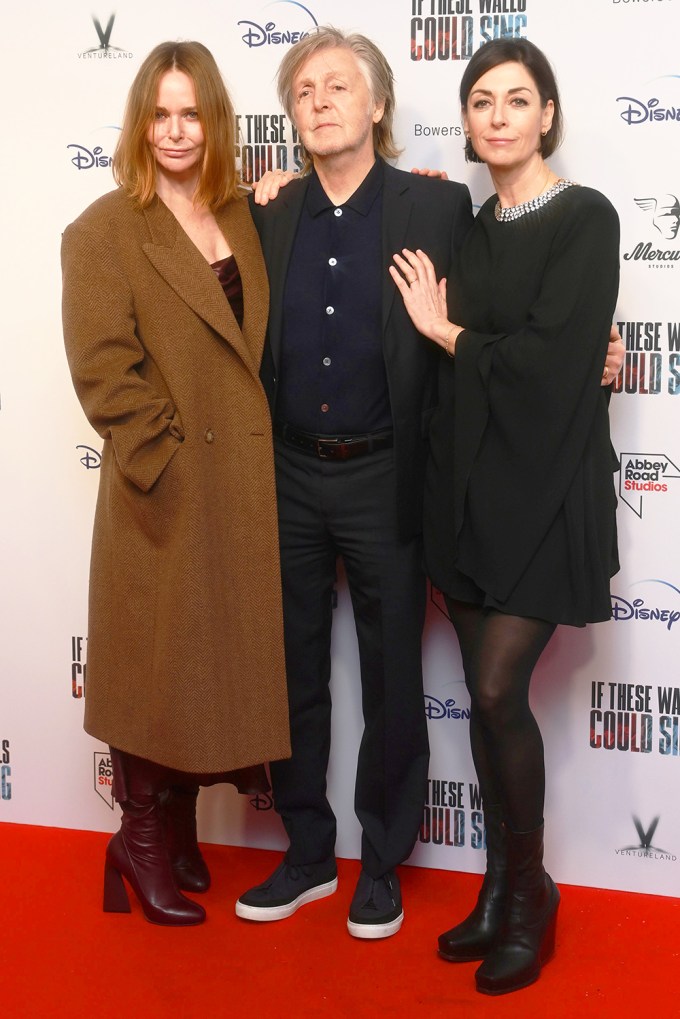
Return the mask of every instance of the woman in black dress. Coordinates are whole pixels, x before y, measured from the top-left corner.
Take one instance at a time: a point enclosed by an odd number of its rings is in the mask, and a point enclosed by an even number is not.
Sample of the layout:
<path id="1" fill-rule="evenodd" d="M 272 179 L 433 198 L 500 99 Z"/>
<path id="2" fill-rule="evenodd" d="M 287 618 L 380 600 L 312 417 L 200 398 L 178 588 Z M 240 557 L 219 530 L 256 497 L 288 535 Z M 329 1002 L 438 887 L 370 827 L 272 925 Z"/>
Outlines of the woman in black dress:
<path id="1" fill-rule="evenodd" d="M 450 286 L 437 281 L 426 254 L 404 251 L 391 271 L 418 330 L 442 347 L 439 408 L 433 421 L 425 522 L 426 563 L 434 584 L 443 591 L 460 644 L 471 704 L 470 737 L 487 823 L 487 870 L 473 914 L 439 938 L 439 953 L 449 961 L 484 960 L 476 974 L 477 990 L 493 995 L 532 984 L 553 951 L 559 892 L 543 867 L 544 760 L 542 738 L 527 697 L 533 668 L 559 623 L 581 626 L 610 617 L 609 578 L 618 570 L 613 473 L 617 466 L 609 437 L 608 390 L 600 385 L 618 286 L 618 215 L 603 194 L 557 177 L 545 161 L 561 141 L 561 112 L 556 81 L 545 55 L 527 40 L 497 40 L 482 47 L 471 60 L 460 83 L 467 159 L 487 163 L 497 192 L 481 209 L 452 271 Z"/>

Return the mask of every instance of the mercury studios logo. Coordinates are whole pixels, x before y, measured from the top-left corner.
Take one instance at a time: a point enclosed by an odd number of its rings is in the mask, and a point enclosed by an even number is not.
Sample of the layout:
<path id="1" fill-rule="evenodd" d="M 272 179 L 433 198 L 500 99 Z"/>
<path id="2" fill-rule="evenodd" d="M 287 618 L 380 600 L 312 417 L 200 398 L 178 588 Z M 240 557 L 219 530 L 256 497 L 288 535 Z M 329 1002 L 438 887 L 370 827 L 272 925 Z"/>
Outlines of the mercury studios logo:
<path id="1" fill-rule="evenodd" d="M 680 108 L 678 104 L 677 83 L 680 76 L 671 74 L 658 77 L 655 81 L 663 84 L 656 85 L 654 90 L 662 95 L 666 93 L 668 98 L 662 98 L 655 96 L 646 99 L 628 96 L 620 96 L 616 98 L 620 118 L 629 126 L 638 126 L 642 124 L 653 125 L 672 122 L 680 124 Z M 673 87 L 674 95 L 668 97 L 668 90 Z"/>
<path id="2" fill-rule="evenodd" d="M 112 811 L 114 809 L 113 786 L 113 775 L 111 758 L 109 753 L 94 752 L 94 787 L 95 791 Z"/>
<path id="3" fill-rule="evenodd" d="M 680 469 L 663 453 L 621 453 L 619 481 L 619 494 L 621 499 L 638 517 L 642 518 L 643 504 L 643 496 L 667 494 L 669 489 L 669 483 L 680 478 Z"/>
<path id="4" fill-rule="evenodd" d="M 623 856 L 629 856 L 657 861 L 676 862 L 678 857 L 673 853 L 652 844 L 660 819 L 659 815 L 653 819 L 646 831 L 637 817 L 633 816 L 633 821 L 639 840 L 638 845 L 631 845 L 615 850 L 616 855 Z"/>
<path id="5" fill-rule="evenodd" d="M 641 261 L 654 268 L 675 268 L 675 263 L 680 261 L 680 244 L 676 247 L 668 243 L 675 240 L 680 229 L 680 202 L 677 195 L 670 193 L 662 193 L 633 198 L 635 203 L 643 214 L 647 229 L 647 240 L 638 242 L 630 251 L 623 254 L 624 261 Z"/>
<path id="6" fill-rule="evenodd" d="M 8 739 L 3 739 L 0 743 L 0 799 L 4 801 L 8 801 L 12 799 L 11 765 L 10 742 Z"/>
<path id="7" fill-rule="evenodd" d="M 612 609 L 612 619 L 617 622 L 633 620 L 662 623 L 669 632 L 673 625 L 680 620 L 680 589 L 672 584 L 663 580 L 649 579 L 636 582 L 630 587 L 643 588 L 647 597 L 635 597 L 631 600 L 625 599 L 619 595 L 611 595 Z M 668 594 L 667 590 L 659 591 L 659 587 L 675 592 L 676 598 Z M 671 599 L 675 603 L 673 608 L 666 603 Z"/>
<path id="8" fill-rule="evenodd" d="M 250 48 L 258 48 L 264 46 L 292 45 L 309 35 L 311 30 L 318 27 L 318 23 L 311 11 L 296 0 L 274 0 L 263 9 L 266 11 L 272 8 L 280 8 L 279 12 L 284 22 L 284 28 L 275 21 L 266 20 L 262 23 L 248 20 L 241 20 L 236 23 L 243 30 L 242 41 Z"/>
<path id="9" fill-rule="evenodd" d="M 111 14 L 104 29 L 97 16 L 92 16 L 92 20 L 99 44 L 78 53 L 78 59 L 118 59 L 123 58 L 128 59 L 133 57 L 133 53 L 111 44 L 111 38 L 115 21 L 115 14 Z"/>

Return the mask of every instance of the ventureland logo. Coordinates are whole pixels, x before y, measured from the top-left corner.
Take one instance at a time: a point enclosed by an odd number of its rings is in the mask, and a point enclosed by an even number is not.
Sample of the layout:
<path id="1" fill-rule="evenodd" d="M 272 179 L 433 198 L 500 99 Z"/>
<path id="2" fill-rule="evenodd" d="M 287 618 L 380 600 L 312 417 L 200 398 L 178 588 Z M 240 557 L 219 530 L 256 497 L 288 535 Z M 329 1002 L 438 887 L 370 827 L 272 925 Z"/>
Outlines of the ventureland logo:
<path id="1" fill-rule="evenodd" d="M 633 816 L 632 818 L 639 840 L 639 844 L 628 846 L 615 850 L 616 855 L 623 856 L 629 856 L 657 861 L 676 862 L 677 856 L 652 844 L 660 819 L 660 815 L 653 819 L 646 831 L 637 817 Z"/>
<path id="2" fill-rule="evenodd" d="M 78 59 L 128 59 L 133 57 L 133 53 L 116 46 L 111 45 L 111 37 L 115 20 L 115 14 L 111 14 L 105 27 L 103 28 L 101 23 L 97 17 L 93 15 L 92 21 L 100 44 L 78 53 Z"/>

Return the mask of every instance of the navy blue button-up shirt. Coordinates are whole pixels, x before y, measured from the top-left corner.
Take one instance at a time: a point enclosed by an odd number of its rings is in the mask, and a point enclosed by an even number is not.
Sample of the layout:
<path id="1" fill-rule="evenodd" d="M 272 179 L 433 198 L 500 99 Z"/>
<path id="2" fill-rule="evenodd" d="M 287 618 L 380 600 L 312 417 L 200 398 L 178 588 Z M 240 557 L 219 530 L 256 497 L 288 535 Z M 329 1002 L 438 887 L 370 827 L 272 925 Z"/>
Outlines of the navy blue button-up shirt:
<path id="1" fill-rule="evenodd" d="M 279 388 L 277 398 L 277 420 L 313 434 L 340 435 L 362 434 L 389 429 L 392 425 L 386 372 L 382 349 L 382 203 L 383 163 L 378 159 L 360 186 L 344 204 L 335 208 L 325 193 L 317 176 L 312 175 L 295 237 L 285 287 Z"/>

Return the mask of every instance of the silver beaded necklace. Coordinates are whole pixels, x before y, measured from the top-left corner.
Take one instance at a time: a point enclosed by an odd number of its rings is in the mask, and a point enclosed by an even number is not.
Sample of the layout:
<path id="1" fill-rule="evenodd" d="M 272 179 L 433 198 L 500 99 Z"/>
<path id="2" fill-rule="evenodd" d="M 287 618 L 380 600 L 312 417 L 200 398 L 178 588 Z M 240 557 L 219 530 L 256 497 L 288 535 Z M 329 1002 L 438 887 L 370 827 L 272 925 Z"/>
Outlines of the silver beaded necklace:
<path id="1" fill-rule="evenodd" d="M 553 185 L 544 192 L 536 197 L 512 207 L 502 207 L 499 200 L 495 206 L 495 217 L 498 222 L 508 222 L 516 220 L 529 212 L 535 211 L 543 206 L 558 194 L 570 186 L 574 186 L 575 182 L 560 177 Z"/>

